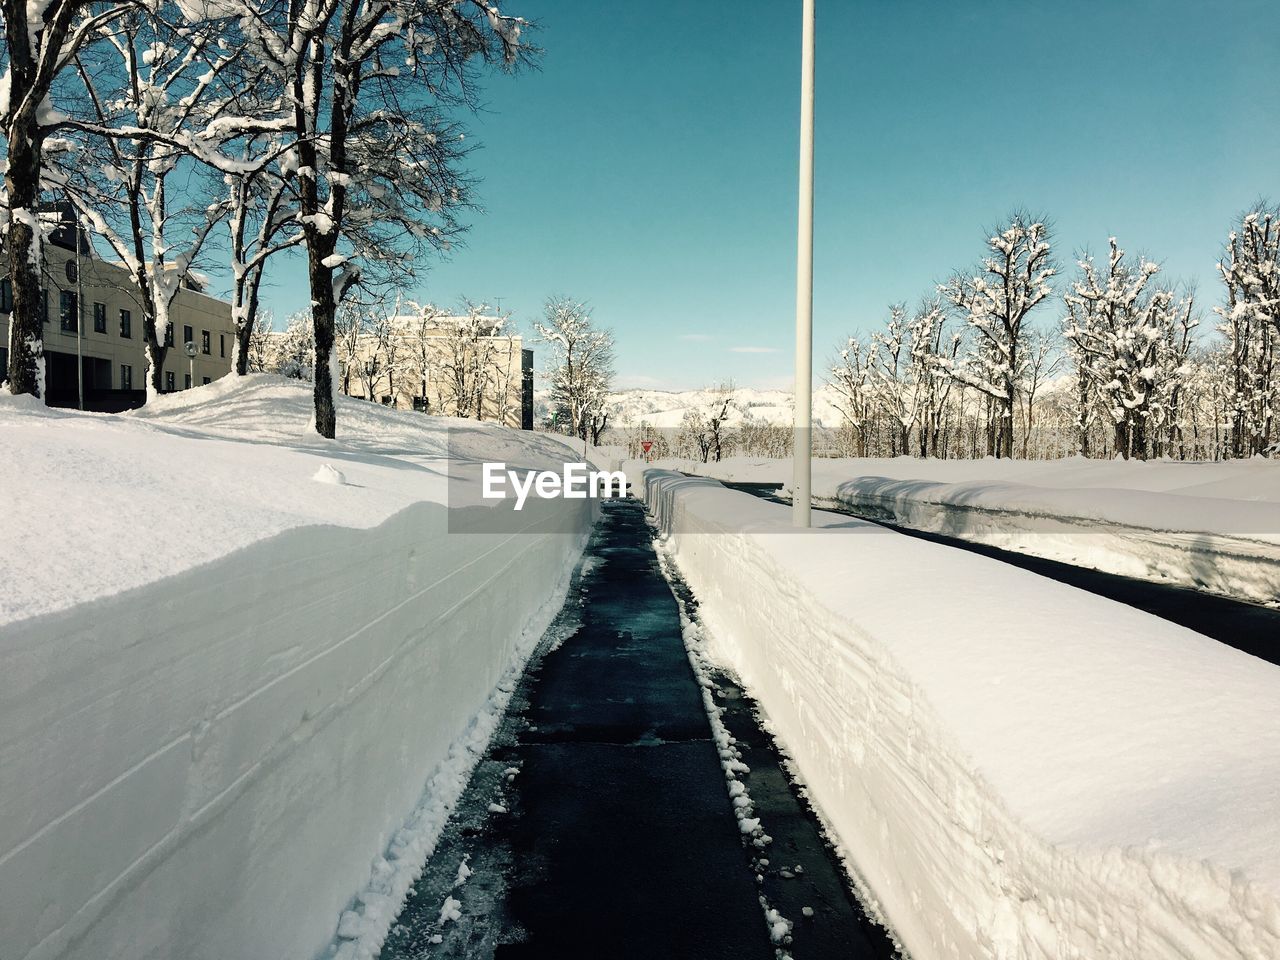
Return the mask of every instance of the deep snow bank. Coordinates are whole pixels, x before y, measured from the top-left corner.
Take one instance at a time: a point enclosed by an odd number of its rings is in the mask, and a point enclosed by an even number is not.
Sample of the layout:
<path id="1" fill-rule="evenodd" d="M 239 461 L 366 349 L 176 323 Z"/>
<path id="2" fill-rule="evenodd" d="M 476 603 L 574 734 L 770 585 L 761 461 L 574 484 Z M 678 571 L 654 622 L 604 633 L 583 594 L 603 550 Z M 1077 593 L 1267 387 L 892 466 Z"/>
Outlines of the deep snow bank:
<path id="1" fill-rule="evenodd" d="M 593 516 L 590 501 L 556 501 L 518 532 L 463 535 L 447 533 L 445 428 L 467 431 L 477 456 L 550 466 L 565 456 L 555 441 L 490 426 L 391 412 L 372 404 L 342 401 L 338 443 L 307 436 L 308 386 L 255 376 L 164 399 L 141 416 L 128 419 L 0 406 L 0 479 L 10 499 L 0 558 L 5 586 L 0 623 L 0 952 L 6 958 L 245 960 L 310 957 L 326 952 L 342 913 L 362 889 L 365 940 L 386 900 L 370 907 L 370 874 L 424 850 L 388 842 L 421 801 L 427 780 L 466 776 L 458 761 L 493 707 L 496 691 L 556 611 Z"/>
<path id="2" fill-rule="evenodd" d="M 819 460 L 814 462 L 813 493 L 817 499 L 853 507 L 863 514 L 913 528 L 949 535 L 1132 577 L 1167 581 L 1258 602 L 1280 601 L 1280 462 L 1261 459 L 1210 463 L 1097 461 L 1077 458 L 1056 461 L 958 460 L 903 459 Z M 690 465 L 681 469 L 722 479 L 791 482 L 791 461 L 735 458 L 718 463 Z"/>
<path id="3" fill-rule="evenodd" d="M 1201 960 L 1280 957 L 1280 735 L 1280 669 L 1135 610 L 992 561 L 914 540 L 859 521 L 816 512 L 814 531 L 792 532 L 787 510 L 708 481 L 652 470 L 645 477 L 645 494 L 682 572 L 697 592 L 715 656 L 739 675 L 763 705 L 820 809 L 915 960 L 1059 960 L 1064 957 Z"/>

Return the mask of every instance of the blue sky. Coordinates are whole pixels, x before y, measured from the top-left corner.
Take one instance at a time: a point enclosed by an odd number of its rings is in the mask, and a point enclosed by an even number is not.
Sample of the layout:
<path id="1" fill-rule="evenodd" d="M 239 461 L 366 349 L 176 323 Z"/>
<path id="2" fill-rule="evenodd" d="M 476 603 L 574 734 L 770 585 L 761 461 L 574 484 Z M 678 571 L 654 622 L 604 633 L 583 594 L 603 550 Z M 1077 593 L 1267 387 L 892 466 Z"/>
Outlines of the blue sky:
<path id="1" fill-rule="evenodd" d="M 949 273 L 980 258 L 985 228 L 1017 205 L 1046 213 L 1056 227 L 1057 249 L 1067 268 L 1080 248 L 1105 249 L 1108 236 L 1165 264 L 1167 275 L 1194 282 L 1206 307 L 1220 301 L 1213 266 L 1231 217 L 1261 195 L 1280 197 L 1280 8 L 1271 0 L 956 3 L 901 0 L 818 0 L 814 342 L 817 374 L 846 335 L 878 325 L 890 301 L 916 301 Z M 619 385 L 686 389 L 730 377 L 749 387 L 789 387 L 792 380 L 800 3 L 765 0 L 716 4 L 507 0 L 503 8 L 539 22 L 534 39 L 545 51 L 540 71 L 485 81 L 486 112 L 470 122 L 481 204 L 465 244 L 429 268 L 414 296 L 439 302 L 498 298 L 526 331 L 551 293 L 587 300 L 617 338 Z M 266 302 L 281 318 L 306 304 L 304 265 L 294 259 L 276 264 Z"/>

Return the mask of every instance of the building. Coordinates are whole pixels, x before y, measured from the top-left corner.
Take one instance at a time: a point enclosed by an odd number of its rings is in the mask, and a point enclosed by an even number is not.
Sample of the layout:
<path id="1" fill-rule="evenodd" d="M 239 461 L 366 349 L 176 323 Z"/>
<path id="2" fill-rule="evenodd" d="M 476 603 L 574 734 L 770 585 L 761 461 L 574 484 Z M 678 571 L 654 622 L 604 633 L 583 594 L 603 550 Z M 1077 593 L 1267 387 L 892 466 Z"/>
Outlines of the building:
<path id="1" fill-rule="evenodd" d="M 44 245 L 44 312 L 45 398 L 48 406 L 78 406 L 77 356 L 82 358 L 85 409 L 112 412 L 142 405 L 145 399 L 146 364 L 140 299 L 125 267 L 98 258 L 82 234 L 77 251 L 75 224 L 66 210 L 60 209 L 63 219 Z M 217 379 L 230 370 L 234 354 L 234 330 L 229 303 L 203 293 L 192 277 L 177 294 L 170 310 L 172 346 L 167 353 L 162 374 L 162 391 L 171 392 Z M 8 317 L 13 297 L 9 278 L 0 279 L 0 360 L 7 371 Z M 195 343 L 198 355 L 190 361 L 183 347 L 187 341 Z"/>
<path id="2" fill-rule="evenodd" d="M 346 394 L 404 409 L 497 422 L 510 427 L 528 429 L 533 427 L 532 369 L 534 351 L 524 348 L 521 336 L 501 334 L 502 319 L 494 317 L 395 317 L 387 324 L 388 334 L 361 334 L 343 362 L 341 389 Z M 343 361 L 341 344 L 338 357 Z"/>

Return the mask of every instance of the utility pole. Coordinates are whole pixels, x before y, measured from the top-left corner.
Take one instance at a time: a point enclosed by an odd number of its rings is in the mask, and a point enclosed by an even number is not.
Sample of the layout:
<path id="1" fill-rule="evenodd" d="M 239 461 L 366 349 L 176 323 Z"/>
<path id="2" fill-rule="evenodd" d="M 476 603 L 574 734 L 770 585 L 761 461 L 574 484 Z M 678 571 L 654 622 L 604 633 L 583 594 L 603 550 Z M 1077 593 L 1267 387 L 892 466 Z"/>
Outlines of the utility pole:
<path id="1" fill-rule="evenodd" d="M 84 318 L 81 249 L 84 233 L 83 221 L 77 211 L 75 222 L 76 305 L 77 355 L 78 394 L 78 404 L 81 411 L 85 409 L 84 401 L 83 350 L 83 322 Z"/>
<path id="2" fill-rule="evenodd" d="M 793 456 L 793 494 L 792 519 L 794 527 L 811 527 L 812 415 L 812 281 L 814 134 L 814 42 L 815 0 L 803 0 L 798 227 L 796 312 L 795 401 Z"/>

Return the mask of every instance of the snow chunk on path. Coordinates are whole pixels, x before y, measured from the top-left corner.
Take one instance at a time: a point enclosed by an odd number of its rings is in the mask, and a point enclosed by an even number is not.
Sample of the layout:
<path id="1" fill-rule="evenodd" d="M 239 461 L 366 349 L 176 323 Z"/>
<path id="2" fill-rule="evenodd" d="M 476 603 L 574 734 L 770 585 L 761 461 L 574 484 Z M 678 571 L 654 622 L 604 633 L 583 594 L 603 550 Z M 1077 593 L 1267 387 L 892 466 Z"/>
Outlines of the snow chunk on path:
<path id="1" fill-rule="evenodd" d="M 313 476 L 313 480 L 321 483 L 335 485 L 347 485 L 347 480 L 345 474 L 331 465 L 326 463 L 321 465 Z"/>

